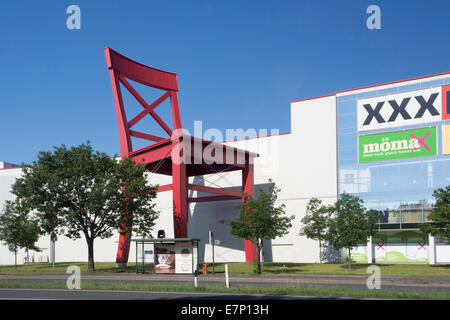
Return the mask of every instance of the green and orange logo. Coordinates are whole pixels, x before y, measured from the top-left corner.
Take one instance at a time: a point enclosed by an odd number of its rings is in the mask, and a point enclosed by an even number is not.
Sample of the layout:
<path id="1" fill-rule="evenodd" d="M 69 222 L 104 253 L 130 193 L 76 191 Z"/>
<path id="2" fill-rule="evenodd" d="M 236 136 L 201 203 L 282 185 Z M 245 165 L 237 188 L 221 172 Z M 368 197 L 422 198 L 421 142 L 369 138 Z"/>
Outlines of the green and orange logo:
<path id="1" fill-rule="evenodd" d="M 436 127 L 427 127 L 429 128 L 424 128 L 371 135 L 363 136 L 359 136 L 359 151 L 358 155 L 360 163 L 369 162 L 411 158 L 431 156 L 437 156 L 437 134 Z"/>

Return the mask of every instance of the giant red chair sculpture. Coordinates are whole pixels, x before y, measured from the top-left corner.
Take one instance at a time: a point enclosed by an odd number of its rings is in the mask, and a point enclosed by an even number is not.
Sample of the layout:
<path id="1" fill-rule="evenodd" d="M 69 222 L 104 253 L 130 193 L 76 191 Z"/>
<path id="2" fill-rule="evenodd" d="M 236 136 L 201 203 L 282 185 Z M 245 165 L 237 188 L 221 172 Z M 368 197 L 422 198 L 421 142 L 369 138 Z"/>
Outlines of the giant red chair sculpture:
<path id="1" fill-rule="evenodd" d="M 128 157 L 137 162 L 144 162 L 147 169 L 154 173 L 172 176 L 172 184 L 159 186 L 156 192 L 172 191 L 173 203 L 174 234 L 175 238 L 188 238 L 188 204 L 192 202 L 202 202 L 241 199 L 244 192 L 254 197 L 254 174 L 253 159 L 257 154 L 221 144 L 193 137 L 183 134 L 178 99 L 178 83 L 176 74 L 152 68 L 132 60 L 107 47 L 105 51 L 106 61 L 110 74 L 119 130 L 121 158 Z M 237 170 L 242 170 L 242 191 L 191 184 L 188 183 L 188 177 Z M 162 137 L 134 130 L 133 127 L 146 116 L 151 116 L 164 131 L 169 137 Z M 120 85 L 121 83 L 143 107 L 142 111 L 129 120 L 127 118 Z M 126 79 L 164 91 L 162 95 L 149 105 Z M 124 235 L 120 235 L 116 261 L 119 267 L 127 264 L 130 245 L 130 239 Z M 169 97 L 173 122 L 173 129 L 159 117 L 154 109 Z M 249 240 L 244 241 L 246 261 L 255 261 L 257 253 L 256 247 Z M 134 150 L 131 137 L 135 137 L 148 140 L 153 142 L 146 147 Z M 193 190 L 209 193 L 214 195 L 188 198 L 188 190 Z M 204 158 L 204 152 L 207 148 L 211 152 L 214 161 Z M 222 154 L 217 153 L 222 150 Z"/>

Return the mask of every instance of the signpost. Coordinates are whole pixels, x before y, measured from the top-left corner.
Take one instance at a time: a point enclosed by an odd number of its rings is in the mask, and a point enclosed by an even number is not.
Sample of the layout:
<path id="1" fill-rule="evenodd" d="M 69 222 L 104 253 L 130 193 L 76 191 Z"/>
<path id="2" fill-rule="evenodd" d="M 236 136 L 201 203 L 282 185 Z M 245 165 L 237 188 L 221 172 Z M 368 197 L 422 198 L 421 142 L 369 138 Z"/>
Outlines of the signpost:
<path id="1" fill-rule="evenodd" d="M 210 235 L 210 243 L 212 246 L 212 259 L 213 275 L 215 275 L 215 263 L 214 256 L 215 256 L 214 252 L 215 242 L 214 237 L 214 233 L 211 231 L 209 231 Z"/>
<path id="2" fill-rule="evenodd" d="M 228 264 L 225 264 L 225 275 L 226 283 L 226 287 L 229 288 L 229 279 L 228 268 Z"/>
<path id="3" fill-rule="evenodd" d="M 50 236 L 50 255 L 52 263 L 53 269 L 55 268 L 55 243 L 57 240 L 57 236 L 55 232 L 52 232 Z"/>

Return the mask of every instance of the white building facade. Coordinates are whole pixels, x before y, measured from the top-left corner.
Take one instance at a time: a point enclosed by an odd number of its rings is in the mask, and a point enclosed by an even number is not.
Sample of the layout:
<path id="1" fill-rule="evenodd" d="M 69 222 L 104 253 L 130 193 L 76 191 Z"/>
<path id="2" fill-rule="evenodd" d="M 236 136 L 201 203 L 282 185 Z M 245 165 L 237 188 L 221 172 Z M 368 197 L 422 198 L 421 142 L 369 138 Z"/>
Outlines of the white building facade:
<path id="1" fill-rule="evenodd" d="M 352 256 L 355 261 L 365 262 L 432 263 L 450 263 L 450 246 L 443 240 L 421 234 L 418 225 L 425 222 L 433 204 L 433 190 L 450 184 L 450 105 L 446 108 L 450 82 L 450 73 L 436 75 L 338 92 L 325 96 L 291 102 L 291 132 L 225 142 L 229 145 L 258 153 L 259 157 L 255 161 L 255 190 L 266 188 L 269 178 L 280 188 L 279 203 L 286 204 L 286 215 L 295 215 L 290 232 L 282 237 L 264 242 L 264 261 L 280 262 L 319 263 L 319 243 L 299 235 L 301 224 L 309 200 L 314 197 L 326 204 L 334 203 L 343 191 L 363 198 L 365 207 L 382 211 L 378 234 L 353 250 Z M 221 201 L 209 203 L 190 203 L 189 238 L 200 238 L 199 261 L 211 261 L 210 230 L 215 234 L 215 262 L 245 262 L 244 241 L 229 234 L 229 225 L 218 221 L 230 221 L 239 215 L 235 207 L 240 201 Z M 87 261 L 87 246 L 84 239 L 72 240 L 59 235 L 56 245 L 56 261 Z M 170 192 L 158 193 L 156 209 L 161 213 L 153 233 L 155 237 L 158 230 L 164 230 L 167 238 L 173 237 L 172 201 Z M 196 184 L 240 189 L 241 175 L 231 172 L 194 177 Z M 119 236 L 115 235 L 109 239 L 95 239 L 95 261 L 115 261 Z M 8 191 L 21 172 L 21 168 L 0 168 L 0 206 L 13 197 Z M 36 245 L 43 251 L 31 253 L 35 262 L 49 260 L 50 236 L 43 236 Z M 14 255 L 0 244 L 0 264 L 14 264 Z M 164 185 L 170 183 L 170 177 L 149 173 L 150 183 Z M 332 262 L 343 258 L 332 253 L 325 252 L 325 260 Z M 133 245 L 130 251 L 129 261 L 134 262 L 136 257 Z M 23 261 L 26 252 L 19 252 L 19 262 Z"/>

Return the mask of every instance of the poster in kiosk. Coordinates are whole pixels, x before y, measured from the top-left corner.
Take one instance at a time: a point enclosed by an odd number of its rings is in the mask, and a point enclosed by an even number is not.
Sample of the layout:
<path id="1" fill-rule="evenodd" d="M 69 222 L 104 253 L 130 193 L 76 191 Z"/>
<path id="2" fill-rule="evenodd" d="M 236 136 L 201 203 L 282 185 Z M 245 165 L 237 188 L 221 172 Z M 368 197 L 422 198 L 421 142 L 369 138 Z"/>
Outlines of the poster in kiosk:
<path id="1" fill-rule="evenodd" d="M 197 262 L 196 246 L 190 241 L 173 241 L 175 242 L 168 243 L 160 242 L 162 243 L 154 242 L 154 261 L 155 265 L 154 269 L 155 273 L 178 274 L 191 274 L 195 271 L 194 268 Z"/>

